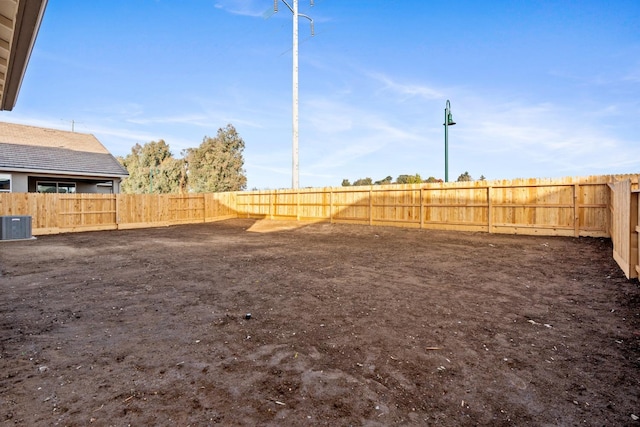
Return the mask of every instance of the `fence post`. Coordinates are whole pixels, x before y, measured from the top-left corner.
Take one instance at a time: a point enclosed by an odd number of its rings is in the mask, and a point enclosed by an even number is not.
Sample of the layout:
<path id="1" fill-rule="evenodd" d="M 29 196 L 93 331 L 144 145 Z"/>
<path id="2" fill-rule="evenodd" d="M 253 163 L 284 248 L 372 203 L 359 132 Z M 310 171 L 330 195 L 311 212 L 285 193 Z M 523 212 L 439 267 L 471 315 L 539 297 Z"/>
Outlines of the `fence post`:
<path id="1" fill-rule="evenodd" d="M 630 268 L 636 271 L 631 273 L 632 277 L 640 277 L 640 190 L 631 190 L 631 226 L 632 232 L 630 238 L 630 249 L 632 262 Z"/>
<path id="2" fill-rule="evenodd" d="M 488 185 L 487 190 L 487 197 L 488 215 L 487 213 L 488 219 L 487 217 L 488 225 L 488 233 L 492 233 L 492 220 L 493 222 L 492 213 L 492 202 L 491 193 L 492 187 Z"/>
<path id="3" fill-rule="evenodd" d="M 58 194 L 56 193 L 57 194 L 53 194 L 55 202 L 54 207 L 55 205 L 55 212 L 57 213 L 56 218 L 56 225 L 60 231 L 61 227 L 62 229 L 63 220 L 63 216 L 61 212 L 61 207 L 62 203 L 60 202 L 60 198 Z M 25 196 L 27 196 L 26 193 Z"/>
<path id="4" fill-rule="evenodd" d="M 580 233 L 579 210 L 579 184 L 575 183 L 573 187 L 573 198 L 574 210 L 573 214 L 574 218 L 574 236 L 578 238 Z"/>
<path id="5" fill-rule="evenodd" d="M 333 223 L 333 190 L 330 190 L 330 219 L 330 223 Z"/>
<path id="6" fill-rule="evenodd" d="M 275 191 L 270 191 L 269 194 L 269 217 L 272 221 L 273 220 L 275 215 L 275 200 L 274 202 L 275 196 Z"/>
<path id="7" fill-rule="evenodd" d="M 421 187 L 420 190 L 420 194 L 419 201 L 420 205 L 419 209 L 420 219 L 420 228 L 422 229 L 424 226 L 424 219 L 423 204 L 423 200 L 424 188 Z"/>
<path id="8" fill-rule="evenodd" d="M 115 200 L 115 223 L 116 229 L 119 229 L 120 219 L 120 205 L 119 201 L 120 197 L 120 194 L 114 194 Z"/>
<path id="9" fill-rule="evenodd" d="M 372 190 L 370 187 L 369 192 L 369 224 L 370 226 L 373 225 L 373 203 L 372 194 Z"/>

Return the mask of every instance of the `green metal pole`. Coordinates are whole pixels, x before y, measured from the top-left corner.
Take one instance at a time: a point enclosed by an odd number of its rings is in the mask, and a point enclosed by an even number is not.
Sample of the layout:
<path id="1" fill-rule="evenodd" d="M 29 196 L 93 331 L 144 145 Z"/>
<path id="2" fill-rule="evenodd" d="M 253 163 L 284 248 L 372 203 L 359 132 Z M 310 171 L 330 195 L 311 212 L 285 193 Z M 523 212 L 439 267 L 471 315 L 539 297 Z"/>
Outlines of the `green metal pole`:
<path id="1" fill-rule="evenodd" d="M 447 104 L 445 110 L 444 124 L 445 130 L 445 182 L 448 182 L 448 109 L 449 105 L 447 100 Z"/>

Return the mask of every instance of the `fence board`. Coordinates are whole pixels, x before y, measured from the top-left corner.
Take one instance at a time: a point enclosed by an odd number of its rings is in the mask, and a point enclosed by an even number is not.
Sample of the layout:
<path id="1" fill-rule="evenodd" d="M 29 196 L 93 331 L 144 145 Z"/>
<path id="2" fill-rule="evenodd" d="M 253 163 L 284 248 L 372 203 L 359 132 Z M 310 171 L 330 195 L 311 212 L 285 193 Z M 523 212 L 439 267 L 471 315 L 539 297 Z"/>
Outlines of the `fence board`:
<path id="1" fill-rule="evenodd" d="M 209 222 L 224 219 L 232 218 L 237 216 L 235 208 L 236 202 L 235 198 L 237 194 L 230 192 L 223 193 L 208 193 L 204 194 L 204 218 L 205 222 Z"/>
<path id="2" fill-rule="evenodd" d="M 635 204 L 637 207 L 635 231 L 635 235 L 633 237 L 635 240 L 636 245 L 635 246 L 636 250 L 635 255 L 635 259 L 636 263 L 635 268 L 635 277 L 640 277 L 640 189 L 636 189 L 632 191 L 632 195 L 635 199 Z"/>
<path id="3" fill-rule="evenodd" d="M 77 194 L 73 195 L 61 194 L 57 196 L 58 228 L 62 231 L 90 231 L 115 229 L 117 213 L 116 208 L 116 196 L 108 194 Z"/>

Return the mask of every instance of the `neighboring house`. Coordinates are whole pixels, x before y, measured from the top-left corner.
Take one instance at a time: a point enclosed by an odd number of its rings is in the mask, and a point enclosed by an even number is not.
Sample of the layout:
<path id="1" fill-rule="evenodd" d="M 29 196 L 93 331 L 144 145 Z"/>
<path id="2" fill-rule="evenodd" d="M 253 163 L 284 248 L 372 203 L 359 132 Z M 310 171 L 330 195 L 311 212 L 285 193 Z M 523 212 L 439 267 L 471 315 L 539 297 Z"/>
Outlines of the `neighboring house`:
<path id="1" fill-rule="evenodd" d="M 93 135 L 8 123 L 0 121 L 0 192 L 82 193 L 119 193 L 121 180 L 129 175 L 126 170 Z"/>

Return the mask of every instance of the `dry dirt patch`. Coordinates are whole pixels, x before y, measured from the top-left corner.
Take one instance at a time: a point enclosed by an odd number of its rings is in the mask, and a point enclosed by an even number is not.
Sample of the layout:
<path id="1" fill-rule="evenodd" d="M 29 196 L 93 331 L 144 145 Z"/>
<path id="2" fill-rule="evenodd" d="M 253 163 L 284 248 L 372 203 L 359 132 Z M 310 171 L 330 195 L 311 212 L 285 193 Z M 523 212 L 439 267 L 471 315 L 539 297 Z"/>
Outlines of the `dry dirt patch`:
<path id="1" fill-rule="evenodd" d="M 640 293 L 637 282 L 627 282 L 611 258 L 610 240 L 528 237 L 327 224 L 308 225 L 231 220 L 217 223 L 151 229 L 44 236 L 32 241 L 0 243 L 0 420 L 6 425 L 365 425 L 631 425 L 640 414 L 639 370 L 640 364 Z"/>

